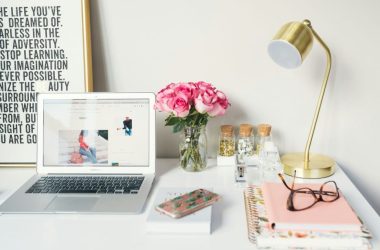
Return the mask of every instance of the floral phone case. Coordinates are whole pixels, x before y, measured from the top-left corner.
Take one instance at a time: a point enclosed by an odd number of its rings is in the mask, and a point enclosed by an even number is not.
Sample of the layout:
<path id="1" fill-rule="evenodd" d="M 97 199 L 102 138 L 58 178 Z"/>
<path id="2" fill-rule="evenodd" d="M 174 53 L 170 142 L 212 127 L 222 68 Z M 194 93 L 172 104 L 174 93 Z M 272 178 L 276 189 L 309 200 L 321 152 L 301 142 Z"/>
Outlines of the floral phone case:
<path id="1" fill-rule="evenodd" d="M 187 215 L 199 210 L 205 207 L 210 205 L 219 200 L 220 196 L 219 195 L 204 189 L 198 189 L 180 196 L 174 198 L 168 201 L 162 203 L 158 205 L 155 209 L 158 211 L 168 215 L 174 218 L 180 218 Z"/>

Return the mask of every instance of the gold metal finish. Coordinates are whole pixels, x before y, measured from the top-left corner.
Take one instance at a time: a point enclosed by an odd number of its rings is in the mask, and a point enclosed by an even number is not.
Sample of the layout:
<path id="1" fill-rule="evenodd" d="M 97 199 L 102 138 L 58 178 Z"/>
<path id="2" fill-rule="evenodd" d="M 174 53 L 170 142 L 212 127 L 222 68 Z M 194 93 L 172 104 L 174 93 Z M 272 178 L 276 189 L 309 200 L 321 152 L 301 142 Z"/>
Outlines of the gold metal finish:
<path id="1" fill-rule="evenodd" d="M 310 160 L 309 153 L 313 137 L 316 126 L 320 111 L 327 84 L 329 77 L 331 69 L 331 62 L 332 60 L 330 51 L 328 47 L 311 26 L 310 21 L 306 20 L 305 20 L 308 24 L 308 26 L 312 32 L 314 36 L 324 49 L 325 50 L 327 59 L 325 72 L 323 82 L 320 93 L 317 103 L 317 106 L 314 115 L 311 128 L 309 134 L 305 149 L 304 156 L 304 163 L 305 169 L 309 168 L 310 162 Z"/>
<path id="2" fill-rule="evenodd" d="M 88 92 L 92 92 L 93 90 L 93 80 L 92 61 L 92 57 L 91 36 L 90 13 L 90 0 L 82 0 L 82 23 L 83 45 L 84 67 L 85 87 L 85 91 Z"/>
<path id="3" fill-rule="evenodd" d="M 335 161 L 330 157 L 318 154 L 309 154 L 309 161 L 308 168 L 304 168 L 304 153 L 300 152 L 301 153 L 292 153 L 286 154 L 281 157 L 281 161 L 284 166 L 284 173 L 290 176 L 294 176 L 294 172 L 296 169 L 296 177 L 303 178 L 322 178 L 330 176 L 335 173 Z"/>
<path id="4" fill-rule="evenodd" d="M 311 49 L 313 44 L 313 35 L 311 30 L 305 23 L 299 22 L 290 22 L 281 27 L 278 33 L 274 36 L 273 40 L 280 40 L 285 41 L 293 45 L 297 49 L 300 54 L 303 62 Z"/>
<path id="5" fill-rule="evenodd" d="M 11 162 L 13 163 L 0 163 L 0 168 L 32 168 L 36 167 L 36 163 L 15 163 Z"/>
<path id="6" fill-rule="evenodd" d="M 310 154 L 310 149 L 319 115 L 328 80 L 329 78 L 331 67 L 331 54 L 328 47 L 312 27 L 310 20 L 304 20 L 302 23 L 298 22 L 292 22 L 284 25 L 273 39 L 276 40 L 284 40 L 295 46 L 301 55 L 303 61 L 311 49 L 313 37 L 313 35 L 316 39 L 325 50 L 327 59 L 326 67 L 323 81 L 321 89 L 309 134 L 305 148 L 304 153 L 298 153 L 286 154 L 281 157 L 281 160 L 284 165 L 284 170 L 285 174 L 293 176 L 295 170 L 297 170 L 297 177 L 304 178 L 323 178 L 332 175 L 335 170 L 335 161 L 327 156 L 312 154 Z"/>

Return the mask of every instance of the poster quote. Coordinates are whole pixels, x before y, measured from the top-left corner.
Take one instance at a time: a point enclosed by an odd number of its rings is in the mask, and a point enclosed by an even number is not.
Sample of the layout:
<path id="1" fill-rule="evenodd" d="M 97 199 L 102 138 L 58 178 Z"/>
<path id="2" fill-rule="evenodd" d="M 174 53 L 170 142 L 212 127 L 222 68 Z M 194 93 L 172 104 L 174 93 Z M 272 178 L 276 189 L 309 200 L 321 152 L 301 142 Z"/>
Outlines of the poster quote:
<path id="1" fill-rule="evenodd" d="M 85 91 L 83 76 L 83 70 L 71 70 L 73 66 L 70 59 L 83 62 L 83 54 L 75 51 L 79 48 L 83 49 L 82 34 L 74 31 L 82 32 L 81 17 L 78 17 L 79 23 L 74 23 L 70 20 L 74 13 L 81 13 L 80 10 L 75 12 L 63 7 L 64 3 L 57 5 L 57 1 L 51 1 L 52 5 L 46 5 L 47 1 L 43 1 L 43 4 L 37 5 L 38 1 L 34 2 L 33 6 L 23 6 L 21 0 L 18 5 L 0 6 L 0 144 L 5 145 L 32 145 L 35 154 L 37 139 L 37 93 Z M 71 86 L 73 81 L 79 79 L 83 86 Z M 73 59 L 69 56 L 74 54 L 79 56 Z M 73 51 L 73 41 L 77 43 Z M 71 29 L 75 26 L 80 28 Z"/>

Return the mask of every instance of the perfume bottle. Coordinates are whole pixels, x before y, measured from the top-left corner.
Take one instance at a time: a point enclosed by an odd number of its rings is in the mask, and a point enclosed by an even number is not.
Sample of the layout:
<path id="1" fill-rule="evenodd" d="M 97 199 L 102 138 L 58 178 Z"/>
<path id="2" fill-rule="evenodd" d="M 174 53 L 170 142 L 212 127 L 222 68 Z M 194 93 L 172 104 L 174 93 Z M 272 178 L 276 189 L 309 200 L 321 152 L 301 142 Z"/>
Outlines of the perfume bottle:
<path id="1" fill-rule="evenodd" d="M 241 124 L 239 130 L 239 136 L 237 144 L 237 153 L 238 153 L 237 157 L 238 163 L 243 164 L 245 163 L 244 158 L 246 157 L 253 156 L 254 154 L 254 141 L 253 130 L 253 126 L 249 124 Z"/>

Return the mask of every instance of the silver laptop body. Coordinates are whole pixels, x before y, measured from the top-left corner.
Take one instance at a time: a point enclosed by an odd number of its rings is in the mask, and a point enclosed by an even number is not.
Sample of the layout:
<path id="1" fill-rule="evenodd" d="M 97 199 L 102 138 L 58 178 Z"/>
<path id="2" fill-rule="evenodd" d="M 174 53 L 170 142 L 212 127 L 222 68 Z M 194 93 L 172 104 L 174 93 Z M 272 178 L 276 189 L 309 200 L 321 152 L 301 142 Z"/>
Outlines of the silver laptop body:
<path id="1" fill-rule="evenodd" d="M 83 93 L 79 94 L 39 94 L 38 99 L 38 116 L 37 173 L 23 185 L 0 206 L 0 213 L 138 213 L 142 211 L 154 179 L 155 169 L 155 112 L 153 108 L 155 98 L 153 93 Z"/>

